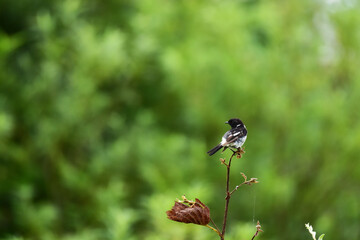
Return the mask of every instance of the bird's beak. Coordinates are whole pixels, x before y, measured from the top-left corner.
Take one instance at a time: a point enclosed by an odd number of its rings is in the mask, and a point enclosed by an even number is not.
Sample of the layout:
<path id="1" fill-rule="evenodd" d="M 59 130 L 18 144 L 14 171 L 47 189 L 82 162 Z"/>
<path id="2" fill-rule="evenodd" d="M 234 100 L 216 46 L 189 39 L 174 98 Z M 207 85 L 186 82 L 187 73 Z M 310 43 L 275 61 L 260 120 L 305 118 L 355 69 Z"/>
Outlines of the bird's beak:
<path id="1" fill-rule="evenodd" d="M 227 120 L 225 123 L 225 124 L 229 124 Z"/>

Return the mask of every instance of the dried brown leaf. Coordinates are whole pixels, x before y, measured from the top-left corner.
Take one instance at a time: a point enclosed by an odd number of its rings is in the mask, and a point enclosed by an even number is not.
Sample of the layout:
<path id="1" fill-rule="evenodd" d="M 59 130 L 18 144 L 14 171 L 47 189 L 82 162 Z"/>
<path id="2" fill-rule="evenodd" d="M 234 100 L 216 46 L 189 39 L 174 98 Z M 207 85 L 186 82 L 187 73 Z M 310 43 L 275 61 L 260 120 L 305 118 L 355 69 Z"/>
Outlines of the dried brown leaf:
<path id="1" fill-rule="evenodd" d="M 169 219 L 174 221 L 186 223 L 191 223 L 201 225 L 205 225 L 209 224 L 210 220 L 210 212 L 209 208 L 198 199 L 195 199 L 195 203 L 194 204 L 188 203 L 191 205 L 190 206 L 180 202 L 175 202 L 175 203 L 171 210 L 170 210 L 166 212 Z"/>

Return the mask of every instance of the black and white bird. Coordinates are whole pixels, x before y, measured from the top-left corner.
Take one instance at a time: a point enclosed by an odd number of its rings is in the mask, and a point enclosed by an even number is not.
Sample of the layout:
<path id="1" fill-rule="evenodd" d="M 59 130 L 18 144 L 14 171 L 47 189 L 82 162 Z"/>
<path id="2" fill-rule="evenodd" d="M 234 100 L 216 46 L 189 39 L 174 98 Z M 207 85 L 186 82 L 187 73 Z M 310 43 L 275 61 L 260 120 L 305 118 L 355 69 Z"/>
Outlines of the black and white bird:
<path id="1" fill-rule="evenodd" d="M 210 156 L 214 154 L 218 151 L 224 147 L 224 150 L 229 147 L 232 151 L 232 147 L 236 149 L 236 151 L 240 150 L 243 144 L 244 144 L 247 137 L 247 130 L 245 126 L 241 120 L 236 118 L 234 118 L 224 123 L 231 125 L 231 129 L 224 134 L 220 143 L 212 149 L 211 150 L 207 152 Z"/>

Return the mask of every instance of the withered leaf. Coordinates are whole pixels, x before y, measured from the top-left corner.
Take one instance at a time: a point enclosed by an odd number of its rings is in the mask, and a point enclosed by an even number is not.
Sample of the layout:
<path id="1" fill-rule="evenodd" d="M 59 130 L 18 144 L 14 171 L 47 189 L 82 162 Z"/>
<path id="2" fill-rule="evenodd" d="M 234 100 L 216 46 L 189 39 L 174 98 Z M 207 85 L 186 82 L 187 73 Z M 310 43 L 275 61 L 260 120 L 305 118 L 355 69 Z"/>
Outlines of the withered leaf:
<path id="1" fill-rule="evenodd" d="M 171 210 L 170 210 L 166 212 L 169 219 L 174 221 L 186 223 L 191 223 L 201 225 L 205 225 L 209 224 L 210 220 L 210 212 L 209 208 L 198 199 L 195 199 L 195 203 L 190 205 L 190 206 L 180 202 L 175 202 L 175 203 Z"/>

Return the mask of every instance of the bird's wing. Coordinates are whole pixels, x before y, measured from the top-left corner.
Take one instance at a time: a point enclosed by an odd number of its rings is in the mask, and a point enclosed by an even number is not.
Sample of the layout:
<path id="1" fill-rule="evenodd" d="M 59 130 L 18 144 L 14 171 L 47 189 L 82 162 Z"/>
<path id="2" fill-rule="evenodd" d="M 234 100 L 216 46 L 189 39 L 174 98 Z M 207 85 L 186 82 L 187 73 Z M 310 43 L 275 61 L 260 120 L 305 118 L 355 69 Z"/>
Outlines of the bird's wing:
<path id="1" fill-rule="evenodd" d="M 226 140 L 226 142 L 222 145 L 224 146 L 234 142 L 238 139 L 245 136 L 246 134 L 246 130 L 244 129 L 239 129 L 235 128 L 230 130 L 224 135 L 224 137 Z"/>

